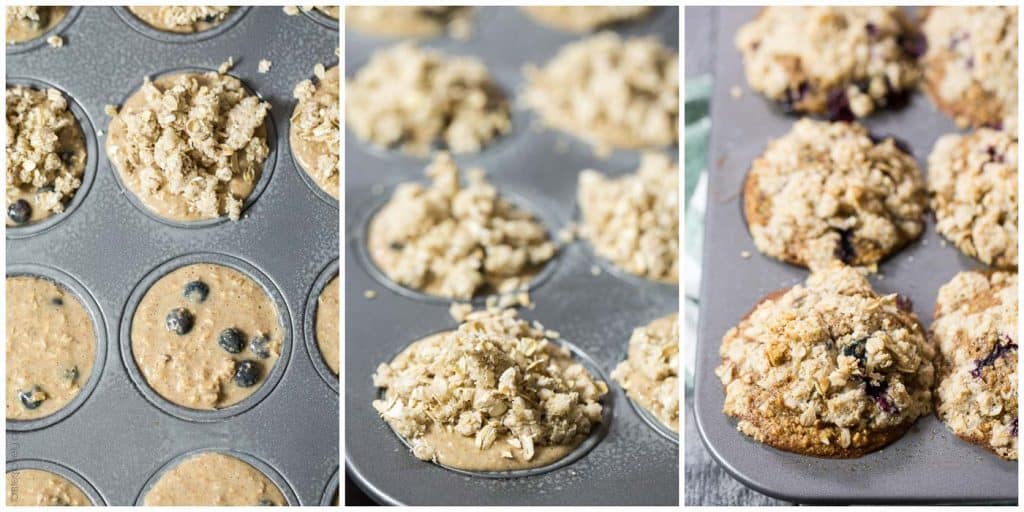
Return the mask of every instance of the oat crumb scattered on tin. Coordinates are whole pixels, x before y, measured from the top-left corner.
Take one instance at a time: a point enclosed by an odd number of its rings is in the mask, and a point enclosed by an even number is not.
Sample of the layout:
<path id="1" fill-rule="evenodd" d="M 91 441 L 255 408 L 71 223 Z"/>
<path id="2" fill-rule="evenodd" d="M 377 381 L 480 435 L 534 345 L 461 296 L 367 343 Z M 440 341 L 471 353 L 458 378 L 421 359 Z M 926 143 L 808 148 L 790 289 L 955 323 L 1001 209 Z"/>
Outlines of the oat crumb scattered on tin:
<path id="1" fill-rule="evenodd" d="M 373 299 L 377 296 L 377 292 L 373 290 L 368 289 L 364 291 L 364 297 L 371 300 Z"/>
<path id="2" fill-rule="evenodd" d="M 741 250 L 740 256 L 744 259 L 750 259 L 752 255 L 750 251 L 743 250 L 742 252 Z"/>
<path id="3" fill-rule="evenodd" d="M 110 117 L 114 117 L 118 115 L 118 107 L 114 105 L 110 104 L 106 104 L 103 109 L 105 114 Z"/>
<path id="4" fill-rule="evenodd" d="M 590 274 L 596 277 L 597 276 L 601 276 L 602 272 L 601 268 L 598 265 L 594 264 L 596 265 L 591 265 L 590 270 Z"/>
<path id="5" fill-rule="evenodd" d="M 233 57 L 229 56 L 227 60 L 220 64 L 218 68 L 218 73 L 223 75 L 227 73 L 233 67 L 235 63 Z"/>
<path id="6" fill-rule="evenodd" d="M 49 45 L 54 48 L 59 48 L 63 47 L 64 43 L 63 38 L 58 35 L 51 35 L 45 40 Z"/>
<path id="7" fill-rule="evenodd" d="M 730 95 L 735 99 L 740 99 L 743 95 L 743 91 L 741 87 L 737 86 L 733 86 L 730 90 Z"/>
<path id="8" fill-rule="evenodd" d="M 298 7 L 296 6 L 289 5 L 287 6 L 283 6 L 283 11 L 286 15 L 291 16 L 295 16 L 299 14 L 300 12 Z"/>
<path id="9" fill-rule="evenodd" d="M 272 61 L 265 59 L 261 59 L 258 64 L 258 68 L 257 69 L 258 73 L 265 74 L 270 70 L 272 65 Z"/>

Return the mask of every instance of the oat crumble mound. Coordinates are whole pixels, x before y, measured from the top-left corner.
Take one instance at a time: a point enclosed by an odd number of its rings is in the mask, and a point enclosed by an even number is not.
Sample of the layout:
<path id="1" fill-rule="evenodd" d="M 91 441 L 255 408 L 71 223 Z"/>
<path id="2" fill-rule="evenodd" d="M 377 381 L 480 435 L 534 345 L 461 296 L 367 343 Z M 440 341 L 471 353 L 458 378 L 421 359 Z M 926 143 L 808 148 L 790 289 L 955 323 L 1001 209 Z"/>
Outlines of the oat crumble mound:
<path id="1" fill-rule="evenodd" d="M 271 105 L 249 93 L 238 79 L 212 71 L 201 74 L 187 73 L 161 77 L 155 81 L 146 79 L 141 89 L 111 121 L 108 154 L 132 191 L 151 207 L 147 201 L 183 201 L 189 220 L 215 218 L 226 214 L 232 220 L 239 220 L 244 200 L 260 175 L 262 165 L 269 153 L 266 137 L 265 120 Z M 238 182 L 247 184 L 245 196 L 233 192 Z"/>
<path id="2" fill-rule="evenodd" d="M 1018 434 L 1017 367 L 1018 361 L 1018 324 L 1017 273 L 966 271 L 958 274 L 939 291 L 931 334 L 940 354 L 936 407 L 937 416 L 958 436 L 969 442 L 977 444 L 1008 460 L 1017 460 Z"/>
<path id="3" fill-rule="evenodd" d="M 758 249 L 768 255 L 793 264 L 813 268 L 837 259 L 847 264 L 871 266 L 918 237 L 923 230 L 928 197 L 923 178 L 913 157 L 903 150 L 893 137 L 878 142 L 860 124 L 839 122 L 835 123 L 802 119 L 796 123 L 788 134 L 769 143 L 765 152 L 752 163 L 744 188 L 744 208 L 750 232 Z"/>
<path id="4" fill-rule="evenodd" d="M 291 137 L 310 147 L 315 148 L 315 161 L 303 162 L 303 168 L 312 175 L 320 186 L 333 197 L 338 198 L 340 177 L 340 84 L 338 66 L 326 70 L 322 64 L 317 64 L 313 70 L 319 84 L 315 86 L 311 80 L 305 80 L 296 85 L 293 91 L 293 97 L 297 99 L 298 103 L 291 117 Z"/>
<path id="5" fill-rule="evenodd" d="M 948 134 L 939 139 L 928 159 L 931 206 L 935 213 L 937 231 L 950 240 L 964 253 L 996 267 L 1016 270 L 1018 262 L 1018 194 L 1017 185 L 1018 163 L 1018 136 L 986 128 L 982 128 L 968 134 Z"/>
<path id="6" fill-rule="evenodd" d="M 473 437 L 477 451 L 508 450 L 519 460 L 530 461 L 540 447 L 578 445 L 602 419 L 601 399 L 608 391 L 606 383 L 597 379 L 564 348 L 551 339 L 558 335 L 520 319 L 514 309 L 471 312 L 457 329 L 416 342 L 391 362 L 380 364 L 373 377 L 374 386 L 386 389 L 385 398 L 373 401 L 373 406 L 392 427 L 411 444 L 414 455 L 423 460 L 444 460 L 445 443 L 430 443 L 428 434 L 440 432 L 449 436 Z"/>
<path id="7" fill-rule="evenodd" d="M 1018 38 L 1018 21 L 1017 6 L 943 6 L 926 8 L 921 28 L 927 39 L 927 51 L 923 58 L 926 91 L 932 100 L 961 126 L 986 126 L 1006 129 L 1016 132 L 1018 111 Z"/>
<path id="8" fill-rule="evenodd" d="M 129 10 L 143 21 L 155 28 L 162 30 L 180 33 L 192 33 L 206 30 L 222 23 L 230 12 L 230 6 L 132 6 Z"/>
<path id="9" fill-rule="evenodd" d="M 68 108 L 68 100 L 56 89 L 39 90 L 28 87 L 16 86 L 6 88 L 6 204 L 9 213 L 13 203 L 26 204 L 29 212 L 19 223 L 8 214 L 7 225 L 36 221 L 54 214 L 61 213 L 81 185 L 86 161 L 85 141 L 77 120 Z"/>
<path id="10" fill-rule="evenodd" d="M 646 6 L 545 6 L 535 5 L 521 7 L 521 9 L 538 22 L 560 29 L 579 33 L 592 31 L 599 28 L 639 19 L 646 16 L 652 11 L 652 7 Z"/>
<path id="11" fill-rule="evenodd" d="M 19 43 L 28 41 L 36 38 L 53 28 L 65 17 L 70 8 L 66 6 L 7 6 L 5 12 L 6 17 L 5 36 L 7 44 Z"/>
<path id="12" fill-rule="evenodd" d="M 648 153 L 643 156 L 636 173 L 616 178 L 609 178 L 594 170 L 584 170 L 579 175 L 578 197 L 581 213 L 580 235 L 589 240 L 596 253 L 628 272 L 648 279 L 670 283 L 678 283 L 678 249 L 679 207 L 678 186 L 679 180 L 678 165 L 662 154 Z"/>
<path id="13" fill-rule="evenodd" d="M 902 103 L 917 85 L 921 75 L 915 59 L 920 55 L 920 39 L 900 7 L 785 7 L 775 6 L 762 9 L 756 19 L 741 27 L 736 35 L 735 44 L 743 55 L 746 78 L 751 87 L 777 103 L 786 111 L 829 115 L 832 120 L 847 120 L 867 116 L 879 108 Z"/>
<path id="14" fill-rule="evenodd" d="M 454 153 L 475 153 L 499 136 L 508 132 L 511 126 L 509 109 L 505 97 L 492 80 L 485 65 L 478 59 L 470 57 L 451 57 L 432 50 L 419 48 L 411 43 L 404 43 L 376 52 L 348 84 L 346 91 L 346 113 L 348 125 L 360 139 L 382 147 L 400 147 L 411 155 L 426 156 L 438 145 Z"/>
<path id="15" fill-rule="evenodd" d="M 583 40 L 566 45 L 543 67 L 528 65 L 524 70 L 527 82 L 524 101 L 539 113 L 546 125 L 575 135 L 593 144 L 601 155 L 615 148 L 657 148 L 676 144 L 679 106 L 678 57 L 674 51 L 665 47 L 654 37 L 623 38 L 612 32 L 603 32 Z"/>
<path id="16" fill-rule="evenodd" d="M 431 185 L 414 182 L 399 184 L 389 202 L 374 216 L 369 229 L 368 246 L 372 260 L 387 276 L 403 286 L 450 298 L 469 299 L 482 292 L 506 293 L 518 290 L 548 261 L 554 257 L 557 249 L 548 236 L 546 229 L 534 216 L 501 197 L 495 187 L 487 181 L 482 170 L 470 170 L 466 185 L 460 184 L 459 171 L 450 155 L 442 151 L 426 169 Z"/>
<path id="17" fill-rule="evenodd" d="M 472 32 L 472 8 L 467 6 L 346 6 L 346 26 L 361 32 L 388 37 L 404 37 L 425 38 L 438 36 L 446 32 L 453 38 L 464 40 L 469 38 Z"/>
<path id="18" fill-rule="evenodd" d="M 611 374 L 612 378 L 621 384 L 627 395 L 646 409 L 673 431 L 678 432 L 679 408 L 678 376 L 679 344 L 678 314 L 675 313 L 654 321 L 647 325 L 634 329 L 630 338 L 627 359 L 621 362 Z"/>
<path id="19" fill-rule="evenodd" d="M 900 437 L 917 418 L 931 411 L 935 351 L 906 300 L 894 294 L 882 296 L 873 291 L 865 276 L 856 269 L 835 262 L 831 267 L 814 271 L 805 283 L 767 297 L 736 326 L 725 333 L 720 349 L 721 363 L 716 372 L 725 388 L 724 414 L 738 419 L 738 429 L 756 440 L 782 450 L 824 457 L 856 457 L 884 446 Z"/>

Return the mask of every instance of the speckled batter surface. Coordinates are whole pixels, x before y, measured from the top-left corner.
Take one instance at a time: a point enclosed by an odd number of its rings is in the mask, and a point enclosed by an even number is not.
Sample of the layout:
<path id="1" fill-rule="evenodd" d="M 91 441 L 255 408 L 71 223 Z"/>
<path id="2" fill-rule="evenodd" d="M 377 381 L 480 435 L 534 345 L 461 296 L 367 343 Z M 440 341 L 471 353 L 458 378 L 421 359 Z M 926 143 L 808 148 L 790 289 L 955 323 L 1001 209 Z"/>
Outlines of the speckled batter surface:
<path id="1" fill-rule="evenodd" d="M 47 471 L 34 469 L 22 469 L 6 473 L 6 505 L 11 506 L 93 506 L 91 500 L 74 484 L 62 476 Z"/>
<path id="2" fill-rule="evenodd" d="M 241 401 L 259 389 L 278 361 L 284 336 L 276 306 L 259 284 L 237 270 L 222 265 L 202 263 L 181 267 L 160 278 L 144 295 L 133 316 L 131 332 L 132 355 L 147 384 L 161 396 L 175 404 L 194 409 L 209 410 L 223 408 Z M 193 327 L 183 335 L 168 329 L 167 320 L 169 313 L 178 308 L 188 310 L 194 318 Z M 233 353 L 220 346 L 219 337 L 228 328 L 237 329 L 244 344 L 239 352 Z M 237 373 L 244 360 L 256 366 L 257 378 L 254 384 L 244 387 L 237 382 Z M 185 294 L 186 284 L 195 281 L 203 282 L 209 290 L 205 300 L 199 300 L 199 293 Z M 265 350 L 254 350 L 253 340 L 266 336 Z"/>
<path id="3" fill-rule="evenodd" d="M 340 303 L 339 299 L 340 289 L 339 278 L 335 277 L 323 289 L 317 301 L 316 322 L 316 341 L 324 361 L 334 374 L 338 376 L 340 363 L 339 346 L 339 319 Z"/>
<path id="4" fill-rule="evenodd" d="M 627 359 L 619 364 L 611 375 L 623 388 L 631 399 L 653 414 L 656 418 L 673 431 L 678 432 L 679 418 L 678 364 L 679 354 L 679 335 L 678 314 L 675 313 L 655 320 L 649 324 L 635 329 L 630 337 Z"/>
<path id="5" fill-rule="evenodd" d="M 96 356 L 96 341 L 94 327 L 89 313 L 73 294 L 49 280 L 32 276 L 16 276 L 6 278 L 6 417 L 10 420 L 29 420 L 47 416 L 61 409 L 76 397 L 90 377 Z"/>
<path id="6" fill-rule="evenodd" d="M 202 506 L 282 506 L 288 504 L 280 490 L 268 477 L 249 464 L 237 458 L 222 453 L 206 452 L 188 458 L 164 473 L 145 495 L 144 506 L 181 506 L 185 505 Z"/>

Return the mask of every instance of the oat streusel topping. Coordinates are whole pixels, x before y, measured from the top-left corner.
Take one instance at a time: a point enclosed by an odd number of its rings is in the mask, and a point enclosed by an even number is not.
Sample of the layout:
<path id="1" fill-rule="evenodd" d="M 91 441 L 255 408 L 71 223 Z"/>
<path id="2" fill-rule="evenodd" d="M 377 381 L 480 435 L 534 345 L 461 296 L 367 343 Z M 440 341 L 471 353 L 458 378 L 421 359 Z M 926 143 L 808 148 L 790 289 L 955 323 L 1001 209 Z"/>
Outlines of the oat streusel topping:
<path id="1" fill-rule="evenodd" d="M 543 67 L 528 65 L 524 70 L 528 84 L 524 98 L 525 102 L 539 113 L 546 125 L 575 135 L 593 144 L 599 154 L 604 154 L 615 148 L 658 148 L 676 144 L 679 106 L 678 57 L 675 51 L 665 47 L 654 37 L 622 38 L 613 32 L 603 32 L 583 40 L 566 45 Z"/>
<path id="2" fill-rule="evenodd" d="M 7 6 L 6 13 L 5 39 L 7 44 L 20 43 L 35 39 L 53 28 L 64 19 L 70 8 L 66 6 Z"/>
<path id="3" fill-rule="evenodd" d="M 678 282 L 678 245 L 679 209 L 678 184 L 679 180 L 678 165 L 662 154 L 644 154 L 636 173 L 616 178 L 609 178 L 593 170 L 583 170 L 579 176 L 578 198 L 582 220 L 579 230 L 581 236 L 589 240 L 597 254 L 611 261 L 617 266 L 633 274 L 650 279 L 674 284 Z"/>
<path id="4" fill-rule="evenodd" d="M 183 221 L 208 219 L 226 215 L 233 220 L 239 220 L 244 201 L 252 191 L 261 174 L 263 164 L 269 154 L 265 122 L 271 104 L 249 93 L 239 79 L 212 71 L 201 74 L 185 73 L 162 76 L 153 81 L 146 78 L 141 89 L 128 99 L 119 112 L 112 108 L 107 110 L 112 116 L 107 143 L 107 152 L 126 185 L 147 207 L 163 217 Z"/>
<path id="5" fill-rule="evenodd" d="M 999 127 L 1015 132 L 1017 128 L 1018 23 L 1017 6 L 944 6 L 927 8 L 921 28 L 927 39 L 928 49 L 923 58 L 925 73 L 925 88 L 932 100 L 961 126 L 982 126 Z"/>
<path id="6" fill-rule="evenodd" d="M 827 269 L 815 270 L 804 284 L 767 297 L 736 326 L 725 333 L 720 350 L 722 361 L 716 372 L 725 387 L 724 413 L 738 419 L 738 429 L 756 440 L 783 450 L 824 457 L 855 457 L 884 446 L 901 436 L 917 418 L 931 411 L 935 351 L 908 305 L 896 295 L 879 296 L 858 269 L 835 263 Z"/>
<path id="7" fill-rule="evenodd" d="M 968 134 L 948 134 L 939 139 L 928 159 L 931 206 L 935 213 L 937 231 L 950 240 L 963 252 L 987 264 L 1006 269 L 1016 269 L 1018 262 L 1018 192 L 1017 187 L 1018 159 L 1018 141 L 1016 136 L 984 127 Z"/>
<path id="8" fill-rule="evenodd" d="M 323 64 L 317 64 L 313 69 L 319 85 L 314 85 L 311 80 L 304 80 L 294 87 L 293 96 L 299 101 L 291 117 L 290 140 L 293 152 L 302 167 L 316 182 L 320 187 L 334 198 L 338 198 L 340 178 L 340 88 L 339 70 L 337 66 L 325 70 Z"/>
<path id="9" fill-rule="evenodd" d="M 38 221 L 63 211 L 81 185 L 87 159 L 84 136 L 78 122 L 68 107 L 68 100 L 56 89 L 39 90 L 28 87 L 16 86 L 6 88 L 6 191 L 7 225 L 18 225 Z"/>
<path id="10" fill-rule="evenodd" d="M 619 382 L 629 397 L 650 412 L 673 431 L 678 432 L 679 408 L 678 376 L 679 344 L 678 314 L 674 313 L 634 330 L 630 338 L 627 359 L 621 362 L 611 374 L 612 378 Z"/>
<path id="11" fill-rule="evenodd" d="M 641 18 L 647 15 L 652 11 L 652 7 L 646 6 L 551 6 L 533 5 L 520 8 L 536 21 L 560 29 L 575 32 L 589 32 L 599 28 Z"/>
<path id="12" fill-rule="evenodd" d="M 499 136 L 508 132 L 511 126 L 509 109 L 505 97 L 493 81 L 482 61 L 472 57 L 453 57 L 428 49 L 422 49 L 410 43 L 404 43 L 374 53 L 369 62 L 348 82 L 346 93 L 346 116 L 348 125 L 360 139 L 384 147 L 400 146 L 405 152 L 424 157 L 434 148 L 440 146 L 454 153 L 475 153 Z"/>
<path id="13" fill-rule="evenodd" d="M 226 6 L 131 6 L 127 8 L 137 17 L 149 25 L 159 30 L 177 33 L 193 33 L 208 30 L 222 23 L 227 17 L 232 7 Z"/>
<path id="14" fill-rule="evenodd" d="M 597 379 L 564 348 L 554 341 L 558 334 L 520 319 L 514 309 L 493 309 L 470 313 L 457 329 L 429 337 L 414 343 L 391 362 L 380 364 L 373 377 L 374 385 L 385 389 L 385 396 L 372 405 L 392 427 L 411 444 L 415 457 L 467 469 L 496 469 L 491 464 L 506 459 L 509 468 L 534 467 L 554 462 L 541 453 L 554 447 L 560 458 L 585 439 L 602 419 L 601 399 L 608 391 L 606 383 Z M 460 445 L 474 451 L 483 460 L 455 452 Z M 447 441 L 459 438 L 474 441 L 470 444 Z"/>
<path id="15" fill-rule="evenodd" d="M 744 188 L 744 206 L 748 225 L 756 245 L 761 252 L 790 263 L 813 268 L 837 259 L 852 265 L 873 265 L 918 237 L 922 233 L 928 198 L 924 181 L 913 157 L 902 150 L 892 137 L 876 143 L 865 128 L 855 123 L 833 123 L 803 119 L 796 123 L 788 134 L 769 143 L 765 152 L 752 163 Z"/>
<path id="16" fill-rule="evenodd" d="M 939 290 L 931 333 L 941 355 L 936 405 L 938 417 L 958 436 L 965 440 L 979 445 L 1006 459 L 1017 461 L 1018 431 L 1017 369 L 1018 359 L 1018 324 L 1017 273 L 966 271 L 958 274 Z"/>
<path id="17" fill-rule="evenodd" d="M 446 32 L 452 37 L 458 39 L 469 39 L 472 31 L 472 8 L 465 6 L 346 6 L 346 26 L 365 33 L 388 37 L 404 37 L 423 38 L 436 37 Z"/>
<path id="18" fill-rule="evenodd" d="M 743 26 L 736 34 L 735 44 L 743 55 L 746 77 L 751 88 L 763 94 L 789 111 L 827 115 L 834 120 L 848 120 L 869 115 L 880 107 L 899 102 L 917 85 L 921 75 L 915 60 L 918 54 L 919 38 L 900 7 L 787 7 L 775 6 L 762 9 L 756 19 Z"/>
<path id="19" fill-rule="evenodd" d="M 369 225 L 368 248 L 372 260 L 386 275 L 401 285 L 443 297 L 467 299 L 484 292 L 513 292 L 524 286 L 557 251 L 544 226 L 532 215 L 501 197 L 497 189 L 486 180 L 482 170 L 470 170 L 465 185 L 460 183 L 459 171 L 450 155 L 442 151 L 425 170 L 432 183 L 427 186 L 417 182 L 400 183 L 389 201 L 375 216 Z"/>

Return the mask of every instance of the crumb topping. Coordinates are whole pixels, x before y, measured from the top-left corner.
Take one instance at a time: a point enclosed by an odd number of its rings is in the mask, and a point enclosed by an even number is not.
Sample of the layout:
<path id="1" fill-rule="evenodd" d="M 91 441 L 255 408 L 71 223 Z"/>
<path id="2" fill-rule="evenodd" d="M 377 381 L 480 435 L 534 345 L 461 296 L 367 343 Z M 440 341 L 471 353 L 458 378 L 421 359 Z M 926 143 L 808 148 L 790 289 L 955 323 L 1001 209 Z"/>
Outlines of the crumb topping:
<path id="1" fill-rule="evenodd" d="M 1016 268 L 1018 261 L 1018 192 L 1017 188 L 1018 146 L 1017 136 L 1000 131 L 983 128 L 968 134 L 948 134 L 939 139 L 929 157 L 929 188 L 932 194 L 931 207 L 935 211 L 937 231 L 954 243 L 961 251 L 988 264 L 1003 268 Z"/>
<path id="2" fill-rule="evenodd" d="M 476 58 L 447 56 L 436 51 L 419 48 L 411 43 L 404 43 L 376 52 L 348 84 L 346 91 L 346 115 L 349 126 L 360 139 L 384 147 L 400 147 L 408 153 L 425 156 L 438 145 L 454 153 L 476 153 L 498 136 L 508 132 L 511 125 L 509 111 L 505 97 L 492 80 L 484 64 Z"/>
<path id="3" fill-rule="evenodd" d="M 806 282 L 775 296 L 769 296 L 735 327 L 725 333 L 720 350 L 722 361 L 716 372 L 725 387 L 724 413 L 738 419 L 738 429 L 759 441 L 784 450 L 830 457 L 858 456 L 895 440 L 918 418 L 931 410 L 935 350 L 906 301 L 895 294 L 879 296 L 856 268 L 836 264 L 813 272 Z"/>
<path id="4" fill-rule="evenodd" d="M 982 126 L 999 127 L 1016 132 L 1017 126 L 1018 15 L 1016 6 L 943 6 L 927 8 L 921 29 L 927 38 L 928 49 L 923 58 L 928 91 L 933 100 L 953 117 L 960 126 Z"/>
<path id="5" fill-rule="evenodd" d="M 647 15 L 652 11 L 652 7 L 646 6 L 547 6 L 535 5 L 520 7 L 526 13 L 539 22 L 561 29 L 576 32 L 588 32 L 603 27 L 641 18 Z"/>
<path id="6" fill-rule="evenodd" d="M 1017 460 L 1018 433 L 1017 369 L 1018 359 L 1018 326 L 1017 273 L 962 271 L 940 289 L 931 331 L 941 355 L 940 380 L 937 389 L 937 415 L 959 437 L 982 446 L 1006 459 Z"/>
<path id="7" fill-rule="evenodd" d="M 143 21 L 160 30 L 181 33 L 193 33 L 209 29 L 223 22 L 231 10 L 230 6 L 132 6 L 128 9 Z"/>
<path id="8" fill-rule="evenodd" d="M 5 10 L 6 17 L 5 36 L 7 44 L 20 43 L 35 39 L 55 27 L 66 15 L 70 8 L 66 6 L 23 6 L 8 6 Z"/>
<path id="9" fill-rule="evenodd" d="M 630 338 L 627 359 L 621 362 L 612 373 L 612 378 L 617 381 L 631 398 L 653 414 L 664 424 L 678 433 L 679 401 L 678 380 L 679 338 L 678 314 L 672 314 L 656 320 L 647 325 L 634 329 Z"/>
<path id="10" fill-rule="evenodd" d="M 571 133 L 593 144 L 602 155 L 614 148 L 653 148 L 674 145 L 677 140 L 677 123 L 679 107 L 678 58 L 675 52 L 665 47 L 654 37 L 622 38 L 613 32 L 603 32 L 583 40 L 566 45 L 543 67 L 527 66 L 524 71 L 528 83 L 524 98 L 526 103 L 541 115 L 546 125 Z"/>
<path id="11" fill-rule="evenodd" d="M 495 187 L 486 180 L 482 170 L 469 170 L 465 186 L 460 183 L 459 171 L 450 155 L 440 152 L 425 172 L 432 182 L 428 186 L 415 182 L 403 183 L 396 188 L 392 197 L 375 216 L 369 228 L 369 250 L 372 259 L 385 274 L 399 284 L 436 295 L 459 299 L 469 299 L 482 292 L 506 293 L 520 289 L 556 252 L 556 246 L 550 241 L 545 227 L 529 213 L 501 197 Z"/>
<path id="12" fill-rule="evenodd" d="M 552 340 L 558 335 L 520 319 L 514 309 L 477 311 L 469 314 L 456 330 L 439 334 L 414 343 L 390 363 L 381 363 L 373 377 L 374 385 L 385 389 L 385 398 L 373 401 L 373 406 L 388 423 L 412 445 L 414 455 L 423 460 L 432 460 L 445 446 L 429 442 L 427 434 L 434 431 L 474 439 L 477 450 L 506 450 L 529 462 L 538 448 L 553 445 L 575 445 L 582 441 L 602 419 L 602 406 L 599 400 L 609 391 L 605 382 L 598 380 L 563 347 Z"/>
<path id="13" fill-rule="evenodd" d="M 266 137 L 265 120 L 271 105 L 249 93 L 238 79 L 215 72 L 168 75 L 151 82 L 147 77 L 142 87 L 111 121 L 107 149 L 109 155 L 129 187 L 143 202 L 163 215 L 163 206 L 180 205 L 168 214 L 188 220 L 213 218 L 226 215 L 233 220 L 239 220 L 244 201 L 260 175 L 262 165 L 269 153 Z"/>
<path id="14" fill-rule="evenodd" d="M 84 137 L 76 119 L 68 107 L 68 100 L 56 89 L 39 90 L 28 87 L 16 86 L 6 88 L 6 200 L 8 211 L 8 225 L 34 221 L 62 212 L 80 186 L 87 158 Z M 12 217 L 11 208 L 16 202 L 28 209 L 27 215 Z"/>
<path id="15" fill-rule="evenodd" d="M 923 230 L 927 196 L 924 181 L 914 159 L 892 137 L 879 141 L 873 138 L 864 127 L 854 123 L 833 123 L 803 119 L 796 123 L 788 134 L 769 143 L 765 152 L 752 163 L 744 189 L 744 204 L 747 222 L 757 248 L 766 254 L 794 264 L 813 268 L 837 259 L 851 265 L 872 265 L 919 236 Z"/>
<path id="16" fill-rule="evenodd" d="M 829 115 L 832 120 L 851 120 L 869 115 L 878 108 L 901 102 L 921 79 L 915 58 L 919 55 L 919 38 L 900 7 L 786 7 L 774 6 L 762 9 L 756 19 L 743 26 L 736 34 L 735 44 L 743 55 L 746 75 L 751 88 L 780 103 L 785 110 Z"/>
<path id="17" fill-rule="evenodd" d="M 293 89 L 293 97 L 297 99 L 298 103 L 291 117 L 291 137 L 293 141 L 293 150 L 298 152 L 300 164 L 314 178 L 321 188 L 337 199 L 340 179 L 340 86 L 339 71 L 337 65 L 326 71 L 322 63 L 314 66 L 314 74 L 318 82 L 315 86 L 311 80 L 303 80 Z"/>
<path id="18" fill-rule="evenodd" d="M 679 176 L 678 167 L 667 155 L 649 153 L 643 155 L 640 165 L 635 173 L 617 178 L 609 178 L 594 170 L 585 170 L 580 173 L 578 194 L 582 223 L 579 227 L 580 234 L 591 243 L 596 253 L 628 272 L 649 279 L 671 283 L 678 283 Z"/>
<path id="19" fill-rule="evenodd" d="M 463 40 L 468 39 L 472 32 L 472 8 L 467 6 L 346 6 L 346 25 L 359 31 L 389 37 L 434 37 L 446 32 L 453 38 Z"/>

